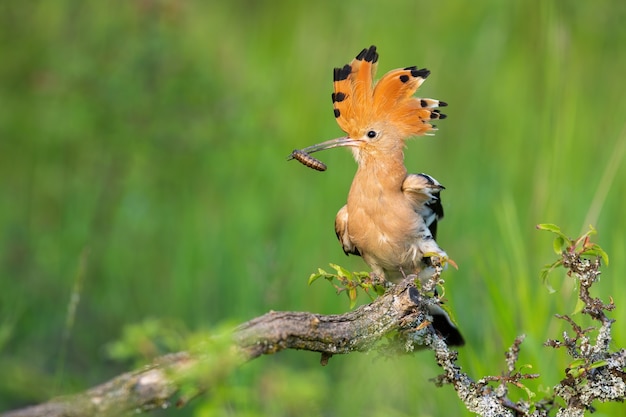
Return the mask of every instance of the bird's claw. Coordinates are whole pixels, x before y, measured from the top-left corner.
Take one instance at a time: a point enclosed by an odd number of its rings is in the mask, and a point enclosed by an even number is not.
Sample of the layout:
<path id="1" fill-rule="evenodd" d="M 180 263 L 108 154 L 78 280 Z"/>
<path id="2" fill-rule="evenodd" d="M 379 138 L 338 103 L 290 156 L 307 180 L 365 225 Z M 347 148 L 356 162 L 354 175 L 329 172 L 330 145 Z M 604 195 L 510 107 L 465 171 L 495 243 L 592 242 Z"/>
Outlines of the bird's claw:
<path id="1" fill-rule="evenodd" d="M 393 286 L 393 283 L 385 279 L 384 275 L 373 271 L 369 273 L 370 280 L 372 285 L 376 286 L 380 286 L 386 290 Z"/>
<path id="2" fill-rule="evenodd" d="M 448 264 L 458 270 L 458 266 L 455 261 L 450 258 L 443 251 L 443 254 L 439 252 L 427 252 L 423 254 L 423 258 L 429 258 L 431 266 L 435 268 L 440 267 L 438 268 L 445 269 Z"/>

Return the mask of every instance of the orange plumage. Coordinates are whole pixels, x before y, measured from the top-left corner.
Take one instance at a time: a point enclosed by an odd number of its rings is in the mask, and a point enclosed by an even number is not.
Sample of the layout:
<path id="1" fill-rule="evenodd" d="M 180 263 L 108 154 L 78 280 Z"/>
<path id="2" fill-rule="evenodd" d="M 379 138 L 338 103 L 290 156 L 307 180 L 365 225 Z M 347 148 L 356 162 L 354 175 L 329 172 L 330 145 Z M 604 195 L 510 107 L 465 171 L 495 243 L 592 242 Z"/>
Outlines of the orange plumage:
<path id="1" fill-rule="evenodd" d="M 366 127 L 382 121 L 397 128 L 397 134 L 406 137 L 426 134 L 434 130 L 433 126 L 428 122 L 433 119 L 446 118 L 435 107 L 443 106 L 447 104 L 438 100 L 417 98 L 412 96 L 431 72 L 426 69 L 411 67 L 389 71 L 376 83 L 372 82 L 376 72 L 378 57 L 375 45 L 367 49 L 363 49 L 351 63 L 341 68 L 334 68 L 334 92 L 332 96 L 335 116 L 338 124 L 351 138 L 360 137 Z"/>

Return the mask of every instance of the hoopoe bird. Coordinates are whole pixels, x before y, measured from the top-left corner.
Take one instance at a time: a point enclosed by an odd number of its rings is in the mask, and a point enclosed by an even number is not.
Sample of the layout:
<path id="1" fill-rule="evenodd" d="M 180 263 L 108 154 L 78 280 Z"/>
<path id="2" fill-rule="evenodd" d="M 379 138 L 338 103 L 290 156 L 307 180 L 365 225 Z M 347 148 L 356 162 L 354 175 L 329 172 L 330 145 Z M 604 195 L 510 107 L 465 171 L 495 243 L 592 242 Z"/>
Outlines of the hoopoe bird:
<path id="1" fill-rule="evenodd" d="M 430 260 L 424 258 L 437 258 L 438 263 L 447 261 L 447 254 L 437 245 L 435 238 L 437 222 L 444 216 L 438 195 L 444 187 L 427 174 L 408 174 L 404 164 L 403 150 L 407 139 L 413 136 L 432 134 L 436 129 L 429 121 L 446 117 L 437 109 L 448 104 L 438 100 L 412 97 L 414 93 L 429 75 L 430 71 L 413 67 L 393 70 L 384 75 L 377 83 L 373 84 L 378 58 L 376 46 L 361 51 L 351 63 L 334 70 L 334 90 L 332 98 L 336 120 L 347 136 L 320 143 L 298 151 L 301 155 L 337 147 L 351 147 L 358 168 L 348 195 L 347 204 L 339 210 L 335 223 L 336 234 L 346 254 L 360 255 L 371 268 L 373 273 L 395 283 L 408 274 L 418 274 Z"/>
<path id="2" fill-rule="evenodd" d="M 407 139 L 415 136 L 432 135 L 436 128 L 429 121 L 447 117 L 437 109 L 448 104 L 435 99 L 412 97 L 431 71 L 413 66 L 389 71 L 375 84 L 374 79 L 379 56 L 374 45 L 361 51 L 352 62 L 334 70 L 334 90 L 332 97 L 335 119 L 346 136 L 320 143 L 292 153 L 290 159 L 297 159 L 309 167 L 320 170 L 326 169 L 325 165 L 308 154 L 336 147 L 349 147 L 358 165 L 347 199 L 347 204 L 340 209 L 335 219 L 335 231 L 345 253 L 361 256 L 376 275 L 396 283 L 409 274 L 421 274 L 433 264 L 444 264 L 449 260 L 446 252 L 435 242 L 437 223 L 444 216 L 439 193 L 444 187 L 432 177 L 425 174 L 408 174 L 404 164 L 403 150 Z M 445 311 L 435 305 L 431 312 L 435 320 L 435 327 L 447 336 L 450 344 L 463 345 L 463 339 Z"/>

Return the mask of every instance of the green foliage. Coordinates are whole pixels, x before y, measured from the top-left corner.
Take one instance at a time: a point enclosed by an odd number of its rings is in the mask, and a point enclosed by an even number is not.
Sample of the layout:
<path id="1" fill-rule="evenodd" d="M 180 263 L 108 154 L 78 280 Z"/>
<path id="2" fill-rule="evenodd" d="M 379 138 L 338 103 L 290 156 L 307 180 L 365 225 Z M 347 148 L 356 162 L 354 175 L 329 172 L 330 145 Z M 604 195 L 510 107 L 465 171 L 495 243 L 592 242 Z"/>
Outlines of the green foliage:
<path id="1" fill-rule="evenodd" d="M 325 414 L 321 406 L 327 397 L 332 394 L 329 388 L 329 380 L 319 368 L 313 368 L 297 371 L 276 363 L 273 367 L 266 367 L 263 372 L 254 374 L 245 369 L 240 372 L 238 377 L 229 377 L 226 382 L 219 385 L 212 389 L 210 399 L 197 406 L 196 416 L 205 417 L 231 414 L 233 409 L 239 410 L 237 415 L 252 417 L 274 415 L 301 415 L 305 409 L 305 415 L 320 415 Z"/>
<path id="2" fill-rule="evenodd" d="M 356 305 L 358 294 L 358 289 L 362 290 L 369 296 L 370 300 L 374 300 L 376 296 L 381 295 L 385 292 L 384 281 L 374 277 L 367 272 L 351 272 L 341 266 L 331 263 L 330 266 L 337 272 L 333 273 L 329 273 L 318 267 L 318 272 L 310 275 L 308 282 L 310 285 L 319 278 L 324 278 L 333 285 L 338 294 L 345 292 L 350 300 L 350 310 Z M 333 283 L 336 280 L 338 284 Z"/>
<path id="3" fill-rule="evenodd" d="M 556 235 L 553 245 L 554 250 L 556 254 L 561 255 L 563 251 L 568 251 L 571 253 L 577 253 L 584 257 L 601 257 L 606 266 L 609 264 L 609 258 L 606 252 L 597 244 L 590 242 L 590 236 L 597 233 L 591 224 L 588 231 L 581 236 L 575 239 L 570 238 L 561 232 L 561 229 L 557 226 L 553 224 L 537 224 L 537 229 L 551 232 Z"/>
<path id="4" fill-rule="evenodd" d="M 132 360 L 134 368 L 149 363 L 157 357 L 165 354 L 169 352 L 176 352 L 187 348 L 187 342 L 189 338 L 188 331 L 179 323 L 166 322 L 165 320 L 152 318 L 153 319 L 147 319 L 139 323 L 129 324 L 125 325 L 122 330 L 122 334 L 118 339 L 107 344 L 106 347 L 107 356 L 114 360 L 127 362 Z"/>
<path id="5" fill-rule="evenodd" d="M 331 111 L 332 68 L 346 63 L 362 48 L 376 43 L 380 52 L 379 73 L 415 64 L 433 71 L 418 95 L 439 98 L 450 104 L 435 136 L 409 141 L 405 154 L 409 172 L 428 172 L 448 187 L 442 195 L 447 215 L 438 230 L 438 242 L 460 267 L 444 271 L 447 304 L 456 313 L 467 344 L 460 352 L 460 362 L 472 375 L 499 374 L 495 361 L 518 334 L 527 333 L 522 359 L 555 382 L 563 376 L 553 369 L 557 359 L 538 346 L 563 328 L 552 316 L 576 308 L 567 290 L 548 295 L 535 273 L 550 258 L 533 226 L 547 218 L 572 231 L 592 223 L 602 232 L 598 242 L 610 254 L 626 254 L 623 197 L 626 193 L 623 73 L 626 63 L 626 8 L 622 1 L 595 2 L 506 2 L 491 0 L 469 4 L 443 0 L 434 5 L 420 1 L 363 2 L 354 0 L 309 2 L 127 1 L 92 2 L 7 0 L 0 2 L 0 364 L 0 410 L 80 390 L 128 369 L 128 364 L 106 360 L 107 346 L 119 339 L 125 327 L 148 320 L 183 323 L 192 335 L 228 319 L 236 323 L 273 310 L 303 310 L 323 313 L 344 312 L 345 306 L 321 286 L 306 287 L 302 281 L 320 264 L 341 263 L 348 271 L 366 268 L 359 256 L 345 258 L 333 234 L 333 217 L 344 203 L 355 168 L 349 151 L 326 151 L 322 158 L 329 168 L 323 174 L 284 160 L 291 150 L 341 135 Z M 299 352 L 259 361 L 235 382 L 255 392 L 220 408 L 234 415 L 276 415 L 311 414 L 372 416 L 467 415 L 450 390 L 434 390 L 428 379 L 440 372 L 425 353 L 385 362 L 358 355 L 333 359 L 328 367 L 318 370 L 319 357 Z M 262 376 L 278 364 L 321 383 L 320 395 L 280 410 L 280 390 L 262 391 Z M 66 327 L 76 277 L 84 251 L 88 251 L 72 328 Z M 621 280 L 606 280 L 597 290 L 625 306 Z M 386 392 L 374 401 L 355 401 L 354 386 L 361 392 Z M 624 415 L 624 406 L 601 405 L 597 415 Z M 626 257 L 613 255 L 610 270 L 626 271 Z M 615 343 L 625 346 L 626 332 L 615 329 Z M 159 342 L 145 356 L 168 349 Z M 619 307 L 615 319 L 626 320 L 626 310 Z M 179 414 L 194 414 L 194 402 Z M 297 384 L 291 374 L 282 388 Z M 64 348 L 63 373 L 57 371 Z"/>
<path id="6" fill-rule="evenodd" d="M 597 361 L 587 365 L 587 360 L 583 358 L 575 360 L 569 364 L 566 370 L 567 375 L 574 378 L 578 378 L 590 371 L 597 368 L 603 367 L 607 365 L 607 361 L 603 360 Z"/>
<path id="7" fill-rule="evenodd" d="M 590 225 L 588 231 L 579 237 L 574 239 L 568 237 L 563 233 L 559 227 L 553 224 L 537 224 L 537 229 L 551 232 L 556 235 L 553 244 L 553 248 L 556 254 L 560 255 L 564 252 L 575 253 L 583 257 L 600 257 L 603 261 L 605 265 L 609 265 L 609 258 L 606 252 L 597 244 L 590 241 L 590 236 L 596 234 L 596 230 Z M 552 293 L 555 290 L 547 283 L 548 275 L 556 268 L 563 265 L 563 259 L 559 258 L 558 260 L 543 267 L 541 271 L 541 276 L 544 283 L 549 288 Z M 580 300 L 579 300 L 575 311 L 580 311 Z"/>

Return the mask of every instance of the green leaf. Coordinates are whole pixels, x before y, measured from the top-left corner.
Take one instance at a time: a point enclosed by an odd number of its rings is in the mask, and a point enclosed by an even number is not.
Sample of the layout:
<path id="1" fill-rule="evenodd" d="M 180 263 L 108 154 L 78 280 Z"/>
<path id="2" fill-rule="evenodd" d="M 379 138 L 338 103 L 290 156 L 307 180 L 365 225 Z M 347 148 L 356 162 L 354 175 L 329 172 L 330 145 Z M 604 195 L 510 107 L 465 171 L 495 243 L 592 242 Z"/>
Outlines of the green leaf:
<path id="1" fill-rule="evenodd" d="M 352 282 L 353 279 L 353 275 L 351 272 L 344 268 L 336 264 L 330 264 L 330 266 L 337 271 L 338 276 L 341 277 L 345 278 Z"/>
<path id="2" fill-rule="evenodd" d="M 350 301 L 350 309 L 354 308 L 355 304 L 356 306 L 357 295 L 357 291 L 356 287 L 353 287 L 348 290 L 348 294 Z"/>
<path id="3" fill-rule="evenodd" d="M 310 285 L 316 280 L 322 277 L 324 275 L 318 274 L 312 273 L 314 274 L 311 274 L 308 280 L 308 285 Z"/>
<path id="4" fill-rule="evenodd" d="M 589 231 L 585 234 L 588 236 L 592 235 L 597 234 L 597 231 L 590 223 L 589 227 Z"/>
<path id="5" fill-rule="evenodd" d="M 609 259 L 608 255 L 604 250 L 600 249 L 600 255 L 604 264 L 608 266 L 609 264 Z"/>
<path id="6" fill-rule="evenodd" d="M 558 260 L 551 264 L 547 265 L 542 268 L 541 273 L 541 278 L 544 284 L 547 288 L 550 294 L 556 292 L 553 287 L 549 284 L 548 279 L 548 275 L 557 267 L 562 265 L 562 260 Z"/>
<path id="7" fill-rule="evenodd" d="M 588 369 L 592 369 L 606 366 L 608 365 L 608 361 L 604 360 L 600 360 L 591 364 Z"/>
<path id="8" fill-rule="evenodd" d="M 309 278 L 308 281 L 308 285 L 310 285 L 315 281 L 320 278 L 325 277 L 327 277 L 329 274 L 325 271 L 320 268 L 318 268 L 318 272 L 316 273 L 312 273 Z"/>
<path id="9" fill-rule="evenodd" d="M 523 384 L 519 384 L 519 388 L 523 389 L 526 393 L 527 397 L 530 399 L 534 398 L 536 395 L 536 394 Z"/>
<path id="10" fill-rule="evenodd" d="M 559 255 L 563 252 L 567 245 L 566 241 L 565 240 L 562 236 L 558 235 L 554 240 L 553 244 L 553 248 L 556 254 Z"/>
<path id="11" fill-rule="evenodd" d="M 371 282 L 370 278 L 370 274 L 366 272 L 352 272 L 352 274 L 355 280 L 360 283 L 367 282 Z"/>
<path id="12" fill-rule="evenodd" d="M 540 224 L 536 225 L 536 229 L 543 230 L 553 232 L 559 234 L 561 234 L 561 228 L 554 224 L 547 223 L 545 224 Z"/>
<path id="13" fill-rule="evenodd" d="M 571 245 L 572 245 L 572 240 L 565 235 L 557 225 L 551 224 L 538 224 L 536 227 L 537 229 L 542 230 L 548 231 L 556 234 L 562 239 L 564 243 L 561 247 L 565 247 Z M 562 252 L 560 251 L 556 253 L 560 254 Z"/>
<path id="14" fill-rule="evenodd" d="M 573 369 L 569 369 L 567 372 L 568 375 L 574 378 L 577 378 L 584 374 L 586 371 L 586 369 L 584 368 L 571 368 Z"/>
<path id="15" fill-rule="evenodd" d="M 585 305 L 585 303 L 580 299 L 578 299 L 574 311 L 572 312 L 572 316 L 573 315 L 580 313 L 584 309 Z"/>
<path id="16" fill-rule="evenodd" d="M 575 360 L 568 365 L 568 368 L 579 368 L 584 365 L 585 365 L 586 361 L 585 359 L 581 358 Z"/>

